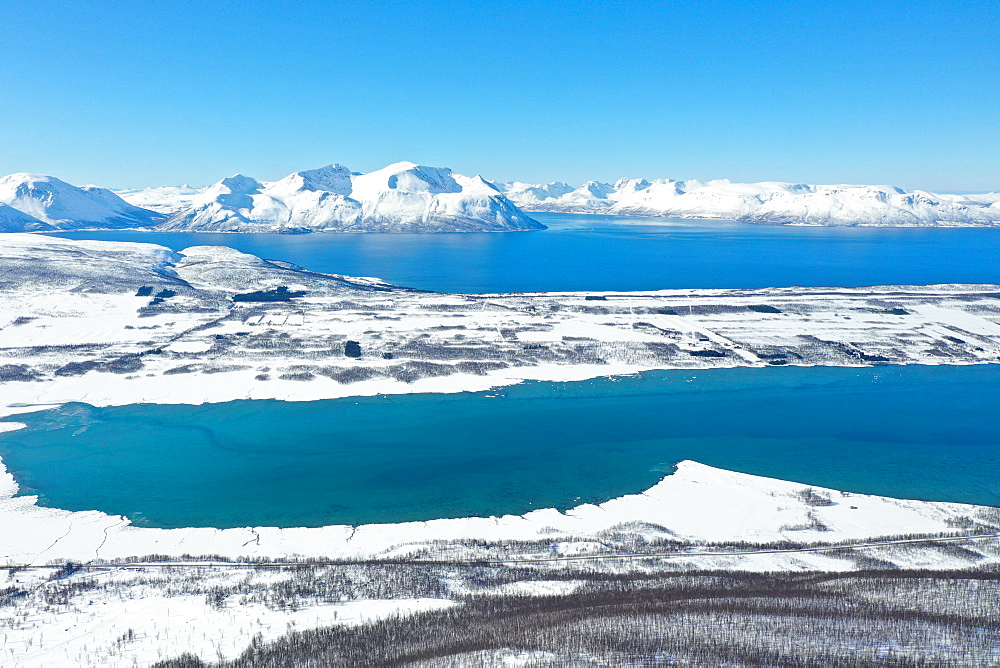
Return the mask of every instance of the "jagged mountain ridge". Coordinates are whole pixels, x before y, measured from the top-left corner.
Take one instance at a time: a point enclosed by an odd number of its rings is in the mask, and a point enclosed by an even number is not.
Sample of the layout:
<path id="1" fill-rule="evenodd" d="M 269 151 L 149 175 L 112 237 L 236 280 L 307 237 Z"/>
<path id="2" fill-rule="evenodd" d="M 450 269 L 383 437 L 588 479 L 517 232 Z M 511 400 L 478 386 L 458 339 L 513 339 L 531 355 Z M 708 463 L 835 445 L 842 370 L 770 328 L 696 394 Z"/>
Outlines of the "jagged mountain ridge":
<path id="1" fill-rule="evenodd" d="M 415 232 L 513 231 L 545 228 L 523 213 L 492 184 L 479 177 L 466 177 L 446 169 L 401 162 L 367 174 L 356 173 L 339 164 L 294 173 L 276 182 L 263 182 L 240 174 L 224 179 L 193 198 L 187 208 L 176 213 L 160 227 L 167 230 L 261 232 L 266 231 Z"/>
<path id="2" fill-rule="evenodd" d="M 513 201 L 527 211 L 595 213 L 614 215 L 738 220 L 746 222 L 777 224 L 900 226 L 985 226 L 1000 225 L 1000 194 L 970 195 L 939 194 L 890 186 L 866 185 L 811 185 L 776 182 L 734 183 L 728 180 L 700 181 L 626 179 L 610 184 L 592 180 L 575 189 L 562 182 L 536 185 L 517 182 L 496 184 Z"/>

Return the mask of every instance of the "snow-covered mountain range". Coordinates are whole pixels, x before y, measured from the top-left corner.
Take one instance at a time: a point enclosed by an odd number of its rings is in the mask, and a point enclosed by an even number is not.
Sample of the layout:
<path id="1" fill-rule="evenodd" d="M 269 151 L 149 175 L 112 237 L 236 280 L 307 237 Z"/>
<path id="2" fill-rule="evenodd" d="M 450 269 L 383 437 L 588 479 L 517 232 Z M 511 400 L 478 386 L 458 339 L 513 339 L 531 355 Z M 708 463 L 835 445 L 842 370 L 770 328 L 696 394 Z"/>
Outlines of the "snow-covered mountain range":
<path id="1" fill-rule="evenodd" d="M 894 226 L 959 226 L 1000 225 L 1000 193 L 977 195 L 938 194 L 889 186 L 865 185 L 808 185 L 776 182 L 734 183 L 728 180 L 696 181 L 621 179 L 613 184 L 591 181 L 578 188 L 559 182 L 546 184 L 498 183 L 498 188 L 520 207 L 529 211 L 596 213 L 614 215 L 737 220 L 757 223 L 784 224 Z"/>
<path id="2" fill-rule="evenodd" d="M 728 180 L 696 181 L 621 179 L 613 184 L 590 181 L 578 188 L 565 184 L 492 183 L 479 176 L 467 177 L 445 169 L 400 162 L 363 175 L 338 164 L 291 174 L 273 183 L 238 174 L 206 187 L 171 186 L 114 192 L 94 186 L 74 186 L 54 177 L 21 173 L 0 178 L 0 233 L 88 228 L 150 228 L 173 231 L 252 232 L 456 232 L 536 230 L 545 228 L 523 211 L 594 213 L 612 215 L 734 220 L 770 224 L 888 226 L 1000 226 L 1000 193 L 969 195 L 943 194 L 878 185 L 810 185 L 775 182 L 735 183 Z"/>
<path id="3" fill-rule="evenodd" d="M 53 177 L 27 174 L 14 174 L 0 180 L 0 231 L 13 232 L 81 228 L 153 227 L 172 231 L 255 232 L 455 232 L 540 230 L 545 227 L 525 214 L 490 183 L 479 177 L 465 177 L 446 169 L 401 162 L 367 174 L 354 173 L 339 164 L 295 173 L 273 183 L 241 175 L 230 176 L 207 188 L 167 187 L 113 192 L 92 186 L 76 187 Z"/>
<path id="4" fill-rule="evenodd" d="M 541 225 L 523 213 L 492 184 L 479 177 L 465 177 L 446 169 L 401 162 L 367 174 L 359 174 L 337 164 L 317 169 L 297 172 L 275 182 L 264 182 L 242 175 L 226 178 L 192 197 L 182 206 L 178 200 L 188 196 L 186 192 L 171 193 L 163 202 L 149 202 L 147 193 L 125 194 L 126 199 L 146 197 L 147 204 L 165 210 L 173 200 L 178 208 L 160 228 L 170 230 L 258 232 L 265 231 L 420 232 L 505 231 L 543 229 Z"/>

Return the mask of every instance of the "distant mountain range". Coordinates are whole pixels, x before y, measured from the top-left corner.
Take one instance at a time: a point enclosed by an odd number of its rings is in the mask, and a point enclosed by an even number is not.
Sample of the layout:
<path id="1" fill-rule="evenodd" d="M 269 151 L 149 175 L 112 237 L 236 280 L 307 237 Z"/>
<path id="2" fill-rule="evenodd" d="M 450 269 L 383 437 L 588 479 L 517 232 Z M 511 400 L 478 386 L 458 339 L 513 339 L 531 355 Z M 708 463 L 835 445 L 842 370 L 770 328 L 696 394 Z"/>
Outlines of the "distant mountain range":
<path id="1" fill-rule="evenodd" d="M 722 181 L 621 179 L 613 184 L 591 181 L 578 188 L 559 182 L 545 184 L 499 183 L 402 161 L 364 175 L 337 164 L 294 173 L 276 182 L 267 182 L 237 174 L 206 188 L 183 186 L 114 191 L 94 186 L 77 187 L 51 176 L 20 173 L 0 178 L 0 232 L 48 231 L 90 228 L 136 228 L 172 231 L 253 232 L 446 232 L 515 231 L 545 229 L 523 211 L 542 211 L 705 219 L 722 219 L 771 224 L 891 226 L 1000 226 L 1000 194 L 963 195 L 939 194 L 890 186 L 812 185 L 772 182 L 745 184 Z"/>
<path id="2" fill-rule="evenodd" d="M 591 181 L 578 188 L 559 182 L 538 185 L 516 182 L 495 184 L 523 210 L 606 214 L 613 215 L 736 220 L 755 223 L 784 224 L 894 226 L 983 226 L 1000 225 L 1000 194 L 966 195 L 937 194 L 919 190 L 908 190 L 892 186 L 854 185 L 810 185 L 774 182 L 743 184 L 726 180 L 696 181 L 621 179 L 613 184 Z"/>
<path id="3" fill-rule="evenodd" d="M 170 187 L 114 192 L 92 186 L 76 187 L 54 177 L 30 174 L 14 174 L 0 179 L 0 231 L 8 232 L 100 228 L 151 228 L 168 231 L 255 232 L 451 232 L 540 230 L 545 227 L 525 214 L 492 184 L 479 177 L 466 177 L 445 169 L 400 162 L 367 174 L 354 173 L 339 164 L 292 174 L 277 182 L 266 182 L 242 175 L 230 176 L 207 188 Z"/>

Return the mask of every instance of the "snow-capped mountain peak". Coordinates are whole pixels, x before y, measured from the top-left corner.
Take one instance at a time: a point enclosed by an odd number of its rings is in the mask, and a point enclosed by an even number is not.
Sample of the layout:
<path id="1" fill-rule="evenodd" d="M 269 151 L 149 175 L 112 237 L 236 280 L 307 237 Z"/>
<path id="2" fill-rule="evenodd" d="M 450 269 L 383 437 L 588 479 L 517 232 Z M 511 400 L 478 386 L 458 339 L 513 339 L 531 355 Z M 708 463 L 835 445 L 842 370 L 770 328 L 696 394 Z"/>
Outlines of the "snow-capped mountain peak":
<path id="1" fill-rule="evenodd" d="M 269 184 L 267 190 L 274 192 L 290 193 L 298 190 L 305 191 L 321 191 L 332 192 L 346 197 L 351 195 L 353 173 L 346 167 L 339 164 L 334 164 L 319 168 L 296 172 L 276 182 Z"/>
<path id="2" fill-rule="evenodd" d="M 264 187 L 263 183 L 251 177 L 245 176 L 241 174 L 236 174 L 221 180 L 206 190 L 203 196 L 210 197 L 221 195 L 249 195 L 258 194 Z"/>
<path id="3" fill-rule="evenodd" d="M 16 173 L 0 178 L 0 202 L 46 225 L 59 229 L 67 229 L 85 227 L 129 227 L 151 225 L 163 217 L 158 214 L 132 205 L 111 191 L 94 186 L 77 187 L 52 176 L 27 173 Z M 29 220 L 21 218 L 26 226 L 21 229 L 40 229 Z M 19 217 L 7 211 L 3 216 L 9 223 Z"/>
<path id="4" fill-rule="evenodd" d="M 410 162 L 398 162 L 381 169 L 354 178 L 352 195 L 359 200 L 375 199 L 387 191 L 410 194 L 423 193 L 431 194 L 450 193 L 460 193 L 463 187 L 455 180 L 450 169 L 423 166 Z"/>

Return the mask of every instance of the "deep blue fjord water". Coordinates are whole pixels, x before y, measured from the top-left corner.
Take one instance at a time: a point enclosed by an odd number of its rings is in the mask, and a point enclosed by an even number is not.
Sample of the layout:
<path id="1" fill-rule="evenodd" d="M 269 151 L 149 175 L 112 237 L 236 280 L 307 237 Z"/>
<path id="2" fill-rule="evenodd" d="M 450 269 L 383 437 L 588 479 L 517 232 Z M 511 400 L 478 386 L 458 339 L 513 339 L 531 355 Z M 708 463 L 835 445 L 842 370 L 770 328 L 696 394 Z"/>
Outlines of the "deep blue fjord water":
<path id="1" fill-rule="evenodd" d="M 102 408 L 74 404 L 13 418 L 28 423 L 29 429 L 0 435 L 0 455 L 26 493 L 39 493 L 45 505 L 74 510 L 96 509 L 125 515 L 151 526 L 316 526 L 524 512 L 541 506 L 570 507 L 582 501 L 599 501 L 650 487 L 680 459 L 690 459 L 725 468 L 846 490 L 912 498 L 1000 505 L 1000 364 L 966 367 L 783 368 L 648 372 L 639 376 L 566 383 L 534 382 L 490 392 L 385 396 L 308 402 L 242 401 L 200 406 L 142 405 Z"/>
<path id="2" fill-rule="evenodd" d="M 769 226 L 742 223 L 538 213 L 533 216 L 550 227 L 546 231 L 521 233 L 412 234 L 310 234 L 304 235 L 172 233 L 125 231 L 60 232 L 65 238 L 155 242 L 177 250 L 196 245 L 227 245 L 261 257 L 293 262 L 315 271 L 378 277 L 399 285 L 448 292 L 497 292 L 599 290 L 647 290 L 673 288 L 750 288 L 780 286 L 856 286 L 881 284 L 1000 283 L 1000 228 L 836 228 Z"/>

